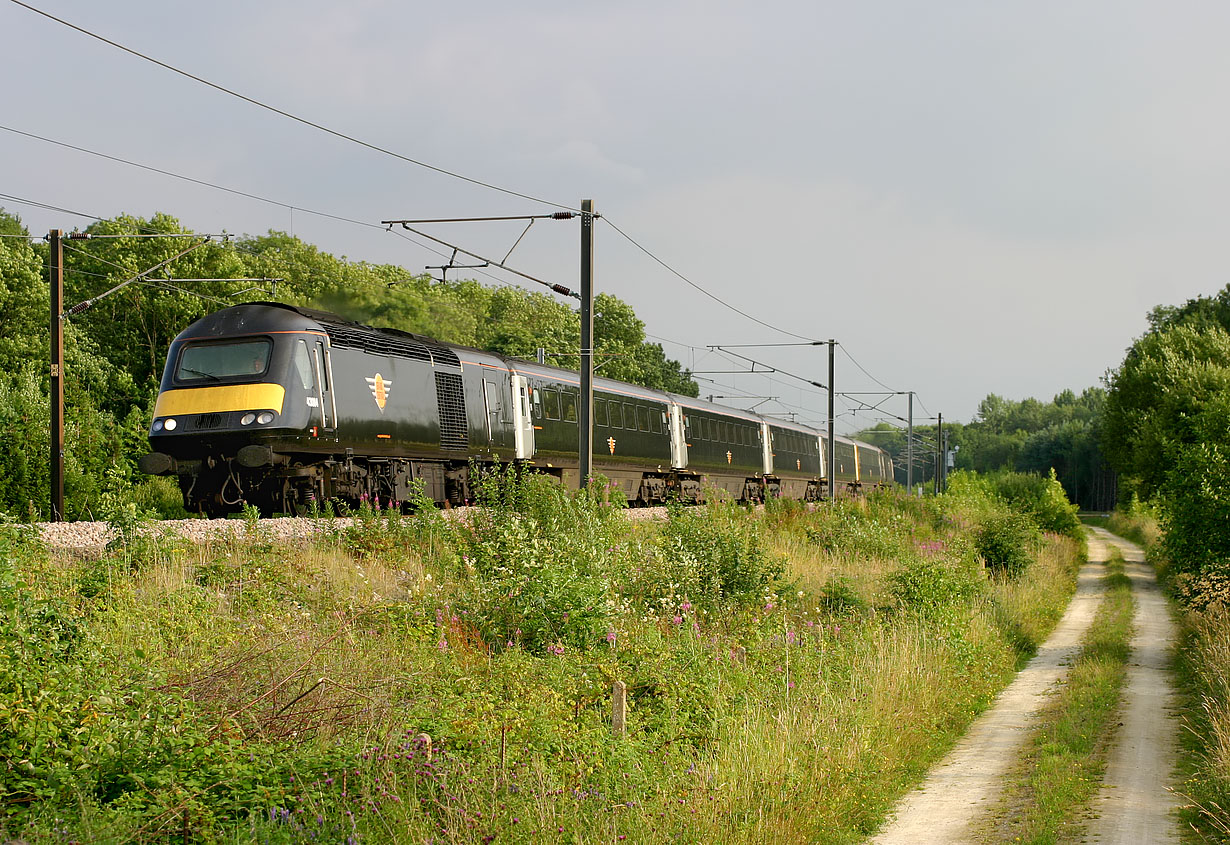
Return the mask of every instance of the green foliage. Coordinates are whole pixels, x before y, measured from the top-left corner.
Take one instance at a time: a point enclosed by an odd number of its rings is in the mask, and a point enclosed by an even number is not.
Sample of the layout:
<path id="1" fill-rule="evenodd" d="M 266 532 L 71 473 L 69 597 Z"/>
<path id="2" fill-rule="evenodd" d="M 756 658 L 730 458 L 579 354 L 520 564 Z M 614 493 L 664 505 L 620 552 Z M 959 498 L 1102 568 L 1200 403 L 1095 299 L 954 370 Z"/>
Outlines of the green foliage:
<path id="1" fill-rule="evenodd" d="M 36 249 L 27 241 L 9 237 L 0 238 L 0 316 L 0 361 L 4 362 L 6 371 L 12 372 L 30 364 L 45 362 L 49 339 L 47 313 L 49 298 L 47 276 L 42 270 L 43 260 Z M 0 209 L 0 231 L 7 235 L 28 235 L 20 220 Z"/>
<path id="2" fill-rule="evenodd" d="M 751 606 L 763 600 L 766 590 L 771 590 L 784 573 L 784 561 L 770 553 L 765 545 L 756 518 L 729 502 L 713 502 L 702 509 L 673 504 L 668 507 L 668 520 L 659 535 L 656 550 L 658 561 L 658 584 L 639 584 L 644 599 L 651 603 L 655 599 L 667 606 L 687 602 L 707 611 Z"/>
<path id="3" fill-rule="evenodd" d="M 861 501 L 841 500 L 815 514 L 811 524 L 806 529 L 808 540 L 829 553 L 876 558 L 891 558 L 901 555 L 905 549 L 901 528 L 905 521 L 902 516 L 887 509 L 868 510 Z"/>
<path id="4" fill-rule="evenodd" d="M 928 558 L 888 581 L 900 560 L 865 557 L 835 535 L 842 556 L 816 555 L 820 570 L 788 584 L 769 548 L 803 548 L 804 527 L 828 511 L 776 504 L 767 516 L 731 505 L 678 510 L 665 521 L 631 521 L 597 489 L 575 495 L 546 478 L 496 474 L 482 482 L 488 510 L 406 517 L 374 501 L 349 532 L 322 519 L 311 546 L 275 544 L 254 515 L 238 526 L 237 539 L 188 549 L 177 539 L 163 540 L 150 560 L 134 568 L 121 549 L 96 561 L 46 556 L 23 525 L 0 531 L 0 555 L 17 574 L 16 622 L 0 619 L 0 648 L 23 649 L 20 660 L 0 660 L 40 692 L 38 720 L 22 722 L 31 768 L 0 769 L 18 790 L 0 835 L 33 841 L 256 841 L 512 841 L 673 838 L 689 841 L 857 839 L 876 825 L 901 786 L 901 772 L 923 771 L 1010 675 L 1019 617 L 1057 610 L 1067 595 L 1042 562 L 1018 582 L 985 579 L 967 549 L 967 518 L 944 497 L 923 502 L 890 495 L 871 497 L 854 530 L 897 531 L 865 547 L 893 546 Z M 628 734 L 611 735 L 611 684 L 628 685 Z M 899 601 L 902 613 L 864 612 L 861 598 L 887 591 Z M 1027 601 L 977 601 L 984 589 L 994 596 L 1030 594 Z M 362 533 L 398 537 L 392 548 L 367 542 Z M 765 576 L 739 582 L 744 565 Z M 419 733 L 432 736 L 430 762 Z"/>
<path id="5" fill-rule="evenodd" d="M 1031 515 L 1036 526 L 1043 530 L 1074 537 L 1081 537 L 1081 527 L 1076 506 L 1069 503 L 1063 488 L 1059 483 L 1052 468 L 1049 477 L 1019 473 L 998 473 L 989 477 L 990 484 L 997 495 L 1015 509 Z"/>
<path id="6" fill-rule="evenodd" d="M 71 782 L 76 769 L 89 765 L 88 757 L 82 753 L 75 732 L 87 703 L 86 680 L 75 667 L 83 630 L 79 620 L 63 600 L 38 598 L 23 578 L 17 564 L 26 562 L 24 549 L 36 546 L 27 531 L 11 524 L 0 524 L 0 758 L 6 762 L 0 769 L 0 812 L 15 814 L 28 802 L 54 797 L 65 780 Z"/>
<path id="7" fill-rule="evenodd" d="M 988 515 L 978 527 L 975 534 L 975 549 L 991 572 L 1018 579 L 1032 564 L 1038 538 L 1034 527 L 1028 517 L 1014 512 L 999 512 Z"/>
<path id="8" fill-rule="evenodd" d="M 569 647 L 586 648 L 601 642 L 609 628 L 607 619 L 612 605 L 609 578 L 613 556 L 617 554 L 622 523 L 619 510 L 601 502 L 594 490 L 571 494 L 550 477 L 534 474 L 519 475 L 512 469 L 491 469 L 480 476 L 478 498 L 485 506 L 470 512 L 455 533 L 459 575 L 464 586 L 454 606 L 488 646 L 499 649 L 514 644 L 535 653 Z"/>
<path id="9" fill-rule="evenodd" d="M 1045 476 L 1054 471 L 1069 500 L 1080 503 L 1088 509 L 1108 509 L 1114 505 L 1114 481 L 1101 450 L 1101 422 L 1107 391 L 1093 386 L 1078 395 L 1067 389 L 1046 403 L 1033 398 L 1017 401 L 990 394 L 980 404 L 976 420 L 967 424 L 945 423 L 945 436 L 955 453 L 956 468 L 989 474 L 1004 471 L 1016 471 Z M 905 432 L 883 423 L 856 436 L 887 449 L 899 466 L 905 463 Z M 933 455 L 929 452 L 915 468 L 915 483 L 928 483 L 934 470 Z M 934 438 L 934 426 L 916 426 L 916 433 Z M 898 482 L 905 481 L 898 472 Z"/>
<path id="10" fill-rule="evenodd" d="M 1103 436 L 1108 455 L 1121 472 L 1136 479 L 1138 493 L 1146 499 L 1162 488 L 1183 447 L 1197 444 L 1203 440 L 1199 420 L 1202 407 L 1230 391 L 1230 334 L 1220 326 L 1179 324 L 1146 335 L 1133 345 L 1120 368 L 1111 375 Z"/>
<path id="11" fill-rule="evenodd" d="M 963 564 L 938 557 L 924 557 L 910 562 L 888 577 L 888 594 L 902 607 L 928 619 L 949 619 L 953 612 L 967 603 L 981 591 L 981 580 L 973 570 Z"/>
<path id="12" fill-rule="evenodd" d="M 851 614 L 859 612 L 865 607 L 866 603 L 858 592 L 852 580 L 843 576 L 832 576 L 825 583 L 820 592 L 819 599 L 819 606 L 827 613 L 832 615 Z"/>
<path id="13" fill-rule="evenodd" d="M 35 364 L 27 362 L 8 372 L 0 372 L 0 503 L 0 510 L 26 516 L 46 514 L 49 509 L 49 467 L 46 457 L 50 449 L 50 415 L 46 384 L 42 384 Z"/>

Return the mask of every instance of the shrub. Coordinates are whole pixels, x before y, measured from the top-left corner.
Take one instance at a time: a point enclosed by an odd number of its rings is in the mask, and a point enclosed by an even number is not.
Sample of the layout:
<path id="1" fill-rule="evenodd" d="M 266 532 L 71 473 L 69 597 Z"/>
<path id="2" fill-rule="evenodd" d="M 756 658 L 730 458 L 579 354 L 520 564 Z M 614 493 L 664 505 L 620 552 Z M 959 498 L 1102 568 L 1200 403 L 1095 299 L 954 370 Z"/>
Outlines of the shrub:
<path id="1" fill-rule="evenodd" d="M 769 553 L 763 540 L 758 520 L 730 503 L 715 502 L 704 508 L 687 508 L 677 504 L 668 507 L 668 521 L 658 537 L 656 570 L 664 582 L 646 598 L 653 600 L 655 591 L 663 600 L 672 594 L 707 609 L 750 606 L 761 600 L 765 593 L 785 572 L 784 560 Z"/>
<path id="2" fill-rule="evenodd" d="M 907 521 L 899 514 L 887 514 L 881 515 L 868 513 L 860 502 L 840 501 L 832 507 L 817 511 L 814 515 L 815 524 L 806 529 L 808 539 L 826 552 L 866 558 L 895 558 L 904 551 L 903 539 L 906 533 L 902 529 Z"/>
<path id="3" fill-rule="evenodd" d="M 939 558 L 924 558 L 913 561 L 888 577 L 888 592 L 896 601 L 898 605 L 928 619 L 937 619 L 948 615 L 955 608 L 965 603 L 977 594 L 982 584 L 975 573 L 957 563 Z"/>
<path id="4" fill-rule="evenodd" d="M 537 653 L 567 644 L 582 649 L 602 641 L 608 632 L 610 560 L 619 552 L 622 522 L 621 511 L 600 501 L 602 481 L 595 482 L 593 489 L 571 493 L 546 476 L 520 474 L 510 469 L 488 471 L 479 482 L 479 497 L 486 506 L 471 513 L 456 531 L 460 594 L 457 606 L 489 646 L 499 648 L 511 642 Z"/>
<path id="5" fill-rule="evenodd" d="M 1070 503 L 1052 467 L 1048 478 L 1039 475 L 1011 472 L 999 473 L 989 476 L 990 483 L 997 495 L 1013 508 L 1030 514 L 1039 528 L 1043 530 L 1074 537 L 1081 536 L 1081 524 L 1077 515 L 1077 506 Z"/>
<path id="6" fill-rule="evenodd" d="M 865 603 L 862 597 L 857 591 L 851 579 L 843 576 L 831 576 L 822 588 L 819 595 L 819 605 L 825 611 L 831 614 L 853 613 L 859 611 L 864 607 Z"/>
<path id="7" fill-rule="evenodd" d="M 989 570 L 1016 579 L 1025 572 L 1033 561 L 1033 550 L 1037 540 L 1037 533 L 1026 516 L 1012 512 L 1001 512 L 988 515 L 979 526 L 975 534 L 975 548 Z"/>

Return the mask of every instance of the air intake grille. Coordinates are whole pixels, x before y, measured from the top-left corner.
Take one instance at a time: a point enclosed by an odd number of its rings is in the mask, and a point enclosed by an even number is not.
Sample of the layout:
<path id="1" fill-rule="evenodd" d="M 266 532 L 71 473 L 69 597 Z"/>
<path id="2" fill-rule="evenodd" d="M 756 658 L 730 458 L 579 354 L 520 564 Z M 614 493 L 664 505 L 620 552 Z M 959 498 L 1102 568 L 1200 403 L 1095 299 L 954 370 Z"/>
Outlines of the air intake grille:
<path id="1" fill-rule="evenodd" d="M 194 421 L 194 429 L 199 430 L 217 428 L 221 423 L 222 419 L 220 414 L 216 413 L 199 414 Z"/>
<path id="2" fill-rule="evenodd" d="M 435 372 L 435 381 L 439 413 L 440 435 L 440 444 L 442 449 L 464 451 L 468 450 L 468 426 L 462 380 L 461 376 L 455 374 Z"/>
<path id="3" fill-rule="evenodd" d="M 448 347 L 407 334 L 397 333 L 387 330 L 379 331 L 357 326 L 342 325 L 325 322 L 325 327 L 330 337 L 331 344 L 338 347 L 358 349 L 376 354 L 460 367 L 460 362 L 455 352 Z"/>

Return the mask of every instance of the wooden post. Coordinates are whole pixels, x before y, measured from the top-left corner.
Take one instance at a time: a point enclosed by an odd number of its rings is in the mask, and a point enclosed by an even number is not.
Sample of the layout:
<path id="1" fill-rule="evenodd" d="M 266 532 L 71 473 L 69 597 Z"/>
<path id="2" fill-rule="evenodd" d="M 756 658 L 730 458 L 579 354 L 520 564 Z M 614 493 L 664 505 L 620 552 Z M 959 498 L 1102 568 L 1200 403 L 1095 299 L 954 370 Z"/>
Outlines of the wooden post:
<path id="1" fill-rule="evenodd" d="M 430 761 L 432 757 L 432 740 L 429 734 L 421 733 L 414 738 L 415 743 L 419 745 L 421 749 L 424 753 L 427 760 Z"/>
<path id="2" fill-rule="evenodd" d="M 626 735 L 626 719 L 627 711 L 626 692 L 627 688 L 625 681 L 617 680 L 612 684 L 612 732 L 617 737 L 622 737 Z"/>

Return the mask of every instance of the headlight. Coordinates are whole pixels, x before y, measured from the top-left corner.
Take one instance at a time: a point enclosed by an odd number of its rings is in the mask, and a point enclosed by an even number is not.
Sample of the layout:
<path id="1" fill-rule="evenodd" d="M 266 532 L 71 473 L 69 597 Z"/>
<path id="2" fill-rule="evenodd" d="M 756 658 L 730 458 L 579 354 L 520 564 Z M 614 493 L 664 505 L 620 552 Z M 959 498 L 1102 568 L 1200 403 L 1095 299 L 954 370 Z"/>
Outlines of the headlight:
<path id="1" fill-rule="evenodd" d="M 173 418 L 167 418 L 164 423 L 165 430 L 169 431 L 173 431 L 177 426 L 177 421 Z"/>
<path id="2" fill-rule="evenodd" d="M 274 414 L 266 411 L 261 413 L 257 418 L 257 422 L 262 425 L 270 424 L 274 419 Z"/>
<path id="3" fill-rule="evenodd" d="M 246 426 L 250 425 L 256 418 L 256 414 L 250 412 L 243 415 L 240 421 L 241 425 Z"/>
<path id="4" fill-rule="evenodd" d="M 164 424 L 162 420 L 157 420 L 153 422 L 152 429 L 153 432 L 159 432 L 163 430 Z"/>

